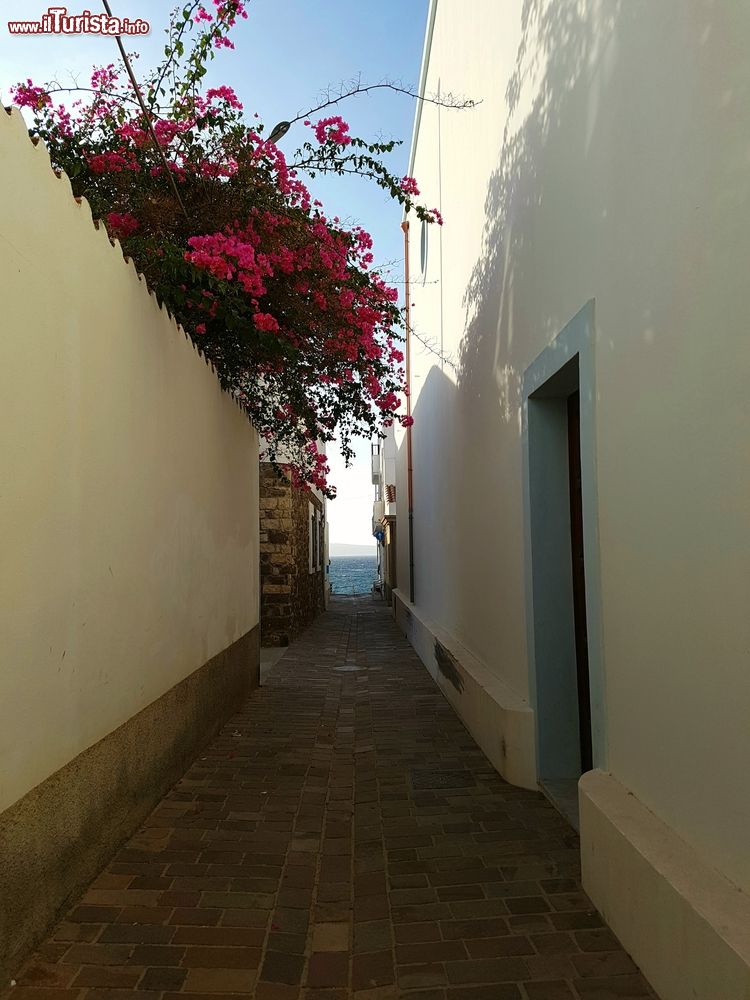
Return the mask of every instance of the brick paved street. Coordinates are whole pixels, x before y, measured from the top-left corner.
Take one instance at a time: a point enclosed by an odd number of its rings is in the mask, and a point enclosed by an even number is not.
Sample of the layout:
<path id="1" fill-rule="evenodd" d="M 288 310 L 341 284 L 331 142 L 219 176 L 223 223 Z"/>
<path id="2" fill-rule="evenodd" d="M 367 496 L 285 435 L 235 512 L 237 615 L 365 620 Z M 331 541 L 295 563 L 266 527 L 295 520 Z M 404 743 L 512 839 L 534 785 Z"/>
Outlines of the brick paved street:
<path id="1" fill-rule="evenodd" d="M 171 1000 L 254 995 L 259 1000 L 393 1000 L 637 1000 L 654 995 L 580 890 L 577 835 L 539 794 L 509 786 L 492 770 L 381 605 L 369 599 L 339 599 L 273 668 L 267 680 L 116 857 L 18 977 L 12 1000 Z"/>

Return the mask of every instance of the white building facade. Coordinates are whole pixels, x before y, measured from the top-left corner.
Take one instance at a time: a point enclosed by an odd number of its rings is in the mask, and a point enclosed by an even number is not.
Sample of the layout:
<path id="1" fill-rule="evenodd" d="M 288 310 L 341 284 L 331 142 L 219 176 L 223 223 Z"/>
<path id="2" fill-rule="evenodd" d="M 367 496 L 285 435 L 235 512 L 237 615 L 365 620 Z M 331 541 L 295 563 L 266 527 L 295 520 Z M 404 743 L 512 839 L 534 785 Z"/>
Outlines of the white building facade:
<path id="1" fill-rule="evenodd" d="M 585 888 L 664 1000 L 738 1000 L 750 995 L 750 470 L 748 295 L 750 175 L 750 65 L 743 40 L 750 36 L 750 5 L 735 2 L 567 0 L 432 0 L 420 83 L 423 95 L 458 93 L 482 102 L 463 112 L 424 102 L 416 115 L 411 168 L 426 204 L 440 209 L 446 225 L 425 227 L 409 217 L 411 344 L 413 574 L 404 506 L 408 488 L 406 430 L 395 431 L 398 500 L 396 615 L 423 660 L 493 764 L 511 783 L 542 790 L 579 823 Z"/>
<path id="2" fill-rule="evenodd" d="M 372 444 L 372 480 L 374 491 L 372 530 L 377 546 L 377 579 L 375 585 L 385 600 L 390 602 L 397 585 L 397 557 L 398 553 L 397 530 L 397 492 L 396 481 L 397 447 L 392 427 L 384 439 L 379 439 Z"/>

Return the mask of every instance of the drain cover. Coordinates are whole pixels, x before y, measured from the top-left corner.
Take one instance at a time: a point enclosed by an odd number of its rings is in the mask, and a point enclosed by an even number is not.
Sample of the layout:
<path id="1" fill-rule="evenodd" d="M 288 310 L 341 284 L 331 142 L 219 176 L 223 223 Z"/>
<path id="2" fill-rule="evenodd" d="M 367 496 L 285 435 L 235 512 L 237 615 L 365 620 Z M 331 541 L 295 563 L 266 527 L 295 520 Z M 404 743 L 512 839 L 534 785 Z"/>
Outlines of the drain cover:
<path id="1" fill-rule="evenodd" d="M 334 668 L 335 672 L 355 672 L 359 671 L 363 668 L 355 664 L 348 663 Z"/>

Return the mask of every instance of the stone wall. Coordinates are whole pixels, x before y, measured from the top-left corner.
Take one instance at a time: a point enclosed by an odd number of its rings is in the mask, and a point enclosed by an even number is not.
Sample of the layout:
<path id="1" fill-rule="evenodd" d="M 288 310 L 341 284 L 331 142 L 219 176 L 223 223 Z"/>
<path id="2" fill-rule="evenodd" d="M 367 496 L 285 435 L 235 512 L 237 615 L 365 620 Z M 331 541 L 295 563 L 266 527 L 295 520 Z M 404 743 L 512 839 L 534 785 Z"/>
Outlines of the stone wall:
<path id="1" fill-rule="evenodd" d="M 320 569 L 311 573 L 309 563 L 309 508 L 311 503 L 321 518 L 325 512 L 321 500 L 311 492 L 294 488 L 289 482 L 282 480 L 270 463 L 260 462 L 260 563 L 261 585 L 261 645 L 266 646 L 283 646 L 289 644 L 324 608 L 324 573 L 323 558 L 319 559 Z"/>

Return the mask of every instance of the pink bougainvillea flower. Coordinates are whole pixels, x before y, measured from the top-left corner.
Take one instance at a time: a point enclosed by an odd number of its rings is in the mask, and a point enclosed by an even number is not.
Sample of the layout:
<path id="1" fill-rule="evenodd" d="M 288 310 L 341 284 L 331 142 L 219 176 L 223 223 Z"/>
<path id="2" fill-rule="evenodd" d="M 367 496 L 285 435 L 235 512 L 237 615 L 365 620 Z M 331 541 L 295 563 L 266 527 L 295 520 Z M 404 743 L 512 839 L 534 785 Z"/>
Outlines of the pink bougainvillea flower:
<path id="1" fill-rule="evenodd" d="M 106 217 L 107 227 L 111 235 L 117 238 L 124 239 L 134 234 L 139 228 L 139 222 L 131 213 L 123 213 L 111 212 Z"/>
<path id="2" fill-rule="evenodd" d="M 210 88 L 206 93 L 206 102 L 209 103 L 216 100 L 220 100 L 232 107 L 238 110 L 242 110 L 243 106 L 237 97 L 236 92 L 230 87 L 225 85 L 217 88 Z"/>
<path id="3" fill-rule="evenodd" d="M 277 320 L 271 315 L 267 313 L 262 313 L 258 312 L 253 317 L 253 322 L 257 329 L 270 332 L 277 332 L 280 328 Z"/>
<path id="4" fill-rule="evenodd" d="M 21 83 L 11 88 L 11 93 L 14 103 L 19 107 L 27 107 L 35 110 L 39 110 L 52 103 L 49 95 L 44 88 L 34 85 L 30 77 L 25 84 Z"/>
<path id="5" fill-rule="evenodd" d="M 114 88 L 118 82 L 118 74 L 113 63 L 103 67 L 96 68 L 93 72 L 91 78 L 91 87 L 95 90 L 109 90 Z"/>
<path id="6" fill-rule="evenodd" d="M 128 169 L 138 171 L 140 168 L 138 163 L 134 156 L 126 151 L 122 152 L 109 151 L 99 154 L 93 154 L 88 157 L 88 164 L 92 172 L 96 174 L 113 173 L 118 173 Z"/>
<path id="7" fill-rule="evenodd" d="M 349 124 L 340 116 L 331 116 L 320 120 L 312 127 L 317 140 L 321 145 L 328 142 L 341 146 L 345 146 L 350 144 L 352 140 L 349 134 Z"/>

